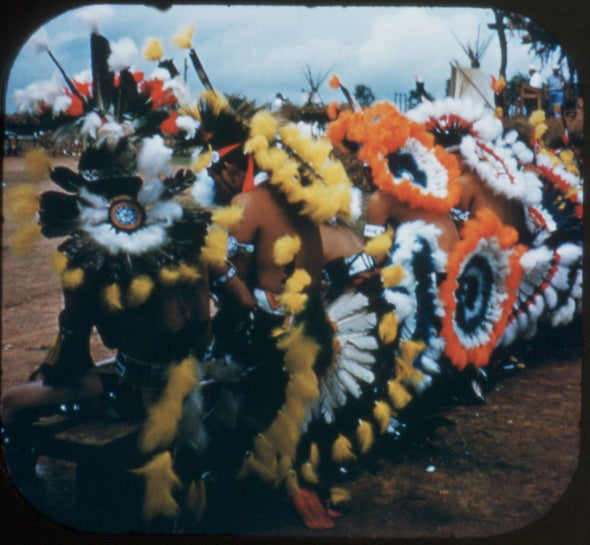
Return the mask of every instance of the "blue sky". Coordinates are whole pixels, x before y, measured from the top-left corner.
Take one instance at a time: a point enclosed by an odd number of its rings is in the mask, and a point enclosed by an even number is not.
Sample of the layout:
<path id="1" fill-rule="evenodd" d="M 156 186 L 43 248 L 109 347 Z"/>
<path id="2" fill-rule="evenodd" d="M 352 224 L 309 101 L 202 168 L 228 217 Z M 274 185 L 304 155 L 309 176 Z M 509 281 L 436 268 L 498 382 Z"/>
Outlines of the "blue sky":
<path id="1" fill-rule="evenodd" d="M 185 52 L 174 47 L 170 40 L 181 26 L 194 23 L 193 43 L 215 88 L 227 93 L 240 93 L 260 103 L 270 102 L 278 91 L 297 104 L 301 102 L 302 90 L 306 85 L 304 70 L 308 65 L 314 74 L 336 73 L 349 89 L 360 83 L 369 86 L 378 100 L 392 100 L 395 92 L 407 92 L 414 87 L 415 76 L 421 76 L 430 92 L 438 97 L 444 97 L 446 80 L 450 77 L 450 63 L 455 61 L 468 65 L 468 59 L 458 43 L 474 44 L 479 29 L 482 40 L 494 36 L 482 61 L 482 71 L 497 76 L 500 64 L 500 50 L 495 33 L 487 28 L 487 23 L 493 22 L 493 11 L 484 8 L 368 7 L 363 6 L 325 7 L 283 6 L 229 6 L 202 5 L 177 5 L 166 11 L 140 5 L 109 5 L 98 29 L 113 43 L 130 36 L 140 51 L 146 37 L 153 37 L 162 40 L 167 58 L 173 58 L 178 68 L 183 67 Z M 89 69 L 89 45 L 90 25 L 79 17 L 89 8 L 80 8 L 66 12 L 44 25 L 42 32 L 48 36 L 51 50 L 71 77 Z M 49 80 L 57 71 L 46 52 L 36 52 L 30 40 L 22 48 L 12 67 L 7 84 L 5 112 L 15 112 L 14 92 L 37 80 Z M 526 72 L 531 63 L 541 65 L 520 42 L 518 36 L 509 39 L 507 76 Z M 342 99 L 325 82 L 320 89 L 321 98 L 326 102 Z M 131 66 L 149 74 L 156 66 L 144 60 L 140 54 Z M 195 93 L 203 89 L 189 65 L 188 82 Z M 548 75 L 550 66 L 541 71 Z"/>

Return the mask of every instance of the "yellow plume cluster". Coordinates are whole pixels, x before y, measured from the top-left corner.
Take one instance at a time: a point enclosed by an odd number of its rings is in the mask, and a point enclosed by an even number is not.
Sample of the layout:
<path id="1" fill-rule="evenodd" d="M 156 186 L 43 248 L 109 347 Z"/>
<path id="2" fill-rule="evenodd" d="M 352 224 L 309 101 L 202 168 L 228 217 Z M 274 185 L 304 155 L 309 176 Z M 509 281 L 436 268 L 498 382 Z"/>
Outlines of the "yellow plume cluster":
<path id="1" fill-rule="evenodd" d="M 560 152 L 559 156 L 561 160 L 565 166 L 567 171 L 580 177 L 580 172 L 575 162 L 575 156 L 572 149 L 567 149 Z"/>
<path id="2" fill-rule="evenodd" d="M 161 283 L 165 286 L 172 286 L 176 284 L 180 281 L 181 277 L 180 271 L 178 267 L 162 267 L 159 272 L 159 279 Z"/>
<path id="3" fill-rule="evenodd" d="M 301 292 L 311 283 L 311 278 L 307 272 L 303 269 L 296 269 L 292 275 L 287 279 L 283 293 L 278 296 L 277 299 L 287 312 L 292 315 L 296 315 L 303 311 L 307 302 L 307 295 Z"/>
<path id="4" fill-rule="evenodd" d="M 51 160 L 44 149 L 34 149 L 29 151 L 25 155 L 25 171 L 27 178 L 33 181 L 40 181 L 48 176 L 52 169 Z"/>
<path id="5" fill-rule="evenodd" d="M 301 249 L 301 239 L 296 235 L 284 235 L 275 242 L 273 249 L 273 258 L 275 263 L 280 266 L 286 265 L 290 263 L 294 260 L 296 255 Z"/>
<path id="6" fill-rule="evenodd" d="M 214 224 L 209 227 L 208 233 L 205 239 L 205 244 L 201 250 L 200 259 L 205 265 L 222 266 L 226 263 L 227 255 L 227 249 L 228 233 L 221 226 Z"/>
<path id="7" fill-rule="evenodd" d="M 61 277 L 61 284 L 64 289 L 74 290 L 81 286 L 84 280 L 85 274 L 83 268 L 75 268 L 73 269 L 67 269 L 62 272 Z"/>
<path id="8" fill-rule="evenodd" d="M 342 488 L 338 487 L 331 487 L 330 490 L 330 495 L 331 503 L 337 506 L 351 501 L 351 496 L 350 492 Z"/>
<path id="9" fill-rule="evenodd" d="M 393 243 L 393 229 L 388 228 L 385 232 L 369 240 L 365 246 L 364 251 L 369 255 L 379 260 L 384 258 L 388 255 Z"/>
<path id="10" fill-rule="evenodd" d="M 335 160 L 331 159 L 330 155 L 332 148 L 331 143 L 326 139 L 311 139 L 304 136 L 294 124 L 280 125 L 274 116 L 267 112 L 260 112 L 254 116 L 250 125 L 250 135 L 244 147 L 246 153 L 251 153 L 260 169 L 270 172 L 270 183 L 285 195 L 289 203 L 301 205 L 301 213 L 308 216 L 316 223 L 322 223 L 337 215 L 350 216 L 350 190 L 352 186 L 344 168 Z M 276 147 L 279 136 L 283 147 Z"/>
<path id="11" fill-rule="evenodd" d="M 193 172 L 197 173 L 204 169 L 208 167 L 212 160 L 213 153 L 210 147 L 208 150 L 201 153 L 196 158 L 191 164 L 190 167 Z"/>
<path id="12" fill-rule="evenodd" d="M 142 49 L 142 53 L 144 58 L 149 61 L 157 61 L 161 59 L 164 55 L 163 47 L 161 41 L 157 39 L 153 38 L 147 38 L 144 43 L 144 48 Z"/>
<path id="13" fill-rule="evenodd" d="M 195 29 L 195 24 L 187 24 L 179 29 L 176 34 L 175 33 L 171 39 L 171 43 L 175 46 L 181 49 L 190 49 L 192 46 L 192 35 Z"/>
<path id="14" fill-rule="evenodd" d="M 122 310 L 123 308 L 121 289 L 119 285 L 114 283 L 104 287 L 102 293 L 103 301 L 109 310 L 113 312 Z"/>
<path id="15" fill-rule="evenodd" d="M 140 275 L 133 279 L 130 285 L 126 297 L 128 307 L 135 307 L 144 303 L 150 296 L 154 287 L 154 281 L 147 275 Z"/>
<path id="16" fill-rule="evenodd" d="M 232 206 L 219 207 L 215 208 L 212 217 L 213 222 L 229 230 L 237 224 L 242 219 L 244 212 L 244 207 L 239 205 L 230 205 Z"/>
<path id="17" fill-rule="evenodd" d="M 401 282 L 404 277 L 404 270 L 402 265 L 398 264 L 386 267 L 381 270 L 381 276 L 383 287 L 388 288 L 393 287 L 397 285 Z"/>
<path id="18" fill-rule="evenodd" d="M 339 434 L 339 435 L 332 445 L 332 460 L 336 463 L 341 463 L 348 462 L 356 460 L 356 457 L 352 451 L 352 446 L 350 441 L 343 434 Z"/>
<path id="19" fill-rule="evenodd" d="M 313 484 L 319 484 L 319 478 L 315 469 L 310 462 L 306 462 L 301 465 L 300 473 L 302 478 L 306 481 Z"/>
<path id="20" fill-rule="evenodd" d="M 405 384 L 413 384 L 422 382 L 424 377 L 422 373 L 413 367 L 413 362 L 425 348 L 425 343 L 418 341 L 406 340 L 401 345 L 401 355 L 396 360 L 396 380 L 397 380 Z"/>
<path id="21" fill-rule="evenodd" d="M 149 462 L 141 468 L 132 471 L 145 479 L 145 491 L 143 507 L 143 514 L 146 519 L 149 520 L 157 516 L 173 517 L 177 516 L 179 508 L 177 503 L 173 496 L 173 489 L 180 487 L 181 483 L 178 477 L 173 470 L 172 458 L 169 451 L 165 451 L 156 456 Z"/>
<path id="22" fill-rule="evenodd" d="M 404 408 L 412 400 L 412 396 L 400 383 L 398 379 L 388 381 L 388 394 L 392 403 L 394 408 L 399 410 Z"/>
<path id="23" fill-rule="evenodd" d="M 372 425 L 368 422 L 364 420 L 360 420 L 356 432 L 357 439 L 360 446 L 361 453 L 364 454 L 368 452 L 373 444 L 374 440 L 373 430 Z"/>
<path id="24" fill-rule="evenodd" d="M 16 223 L 22 223 L 31 221 L 39 209 L 39 197 L 36 188 L 30 184 L 18 184 L 10 189 L 6 194 L 5 200 L 6 208 L 6 218 Z"/>
<path id="25" fill-rule="evenodd" d="M 389 425 L 392 414 L 390 406 L 384 401 L 376 401 L 373 411 L 373 414 L 379 425 L 379 430 L 381 434 L 385 433 Z"/>
<path id="26" fill-rule="evenodd" d="M 393 312 L 389 312 L 384 314 L 379 323 L 378 328 L 378 333 L 381 340 L 384 344 L 389 344 L 393 342 L 397 337 L 398 331 L 398 319 L 397 315 Z"/>
<path id="27" fill-rule="evenodd" d="M 55 272 L 61 275 L 66 269 L 68 265 L 68 259 L 66 255 L 57 251 L 52 253 L 51 260 L 51 266 Z"/>
<path id="28" fill-rule="evenodd" d="M 41 226 L 30 224 L 28 225 L 24 225 L 16 230 L 12 237 L 10 245 L 11 252 L 17 257 L 22 257 L 28 255 L 32 248 L 33 244 L 41 239 Z"/>
<path id="29" fill-rule="evenodd" d="M 275 138 L 278 130 L 278 124 L 277 120 L 273 114 L 267 111 L 258 111 L 252 118 L 249 123 L 250 135 L 252 137 L 262 136 L 265 140 L 270 141 Z"/>
<path id="30" fill-rule="evenodd" d="M 144 454 L 159 449 L 168 447 L 174 439 L 182 413 L 183 402 L 186 396 L 197 386 L 198 380 L 196 372 L 196 361 L 190 357 L 185 359 L 180 363 L 168 368 L 168 380 L 159 400 L 149 409 L 140 440 L 140 449 Z"/>

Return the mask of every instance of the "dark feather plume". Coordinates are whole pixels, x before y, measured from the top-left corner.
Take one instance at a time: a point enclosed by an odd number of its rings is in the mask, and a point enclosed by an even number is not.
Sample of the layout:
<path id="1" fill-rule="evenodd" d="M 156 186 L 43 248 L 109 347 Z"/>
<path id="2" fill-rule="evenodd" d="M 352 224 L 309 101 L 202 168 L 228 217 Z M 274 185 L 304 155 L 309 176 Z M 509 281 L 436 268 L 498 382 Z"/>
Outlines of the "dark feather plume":
<path id="1" fill-rule="evenodd" d="M 91 33 L 91 60 L 93 83 L 95 105 L 97 109 L 103 111 L 108 109 L 113 101 L 115 87 L 114 84 L 114 73 L 109 68 L 108 61 L 111 51 L 109 41 L 103 36 L 95 32 Z"/>
<path id="2" fill-rule="evenodd" d="M 42 235 L 48 238 L 60 237 L 70 235 L 76 229 L 79 216 L 78 202 L 76 197 L 58 192 L 48 191 L 41 194 L 40 201 L 39 222 L 41 226 Z"/>

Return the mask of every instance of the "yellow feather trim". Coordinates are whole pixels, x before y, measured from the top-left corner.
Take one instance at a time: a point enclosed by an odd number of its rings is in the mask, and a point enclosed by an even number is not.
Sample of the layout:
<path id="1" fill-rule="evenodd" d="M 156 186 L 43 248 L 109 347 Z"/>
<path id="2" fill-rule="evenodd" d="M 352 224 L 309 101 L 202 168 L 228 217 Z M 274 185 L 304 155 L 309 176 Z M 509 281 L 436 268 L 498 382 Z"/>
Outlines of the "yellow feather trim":
<path id="1" fill-rule="evenodd" d="M 415 377 L 418 372 L 421 378 L 422 374 L 413 367 L 413 362 L 425 348 L 424 342 L 418 341 L 406 340 L 401 345 L 401 355 L 396 360 L 396 378 L 403 379 Z"/>
<path id="2" fill-rule="evenodd" d="M 377 259 L 381 259 L 387 256 L 392 246 L 393 240 L 393 230 L 389 228 L 383 233 L 373 238 L 367 242 L 364 249 L 365 253 L 374 257 Z"/>
<path id="3" fill-rule="evenodd" d="M 295 449 L 300 436 L 300 430 L 297 425 L 284 411 L 280 410 L 270 427 L 264 433 L 277 452 L 291 458 L 295 457 Z"/>
<path id="4" fill-rule="evenodd" d="M 244 207 L 239 205 L 231 205 L 233 206 L 219 207 L 214 210 L 212 217 L 213 222 L 227 229 L 231 229 L 233 227 L 242 219 L 244 212 Z"/>
<path id="5" fill-rule="evenodd" d="M 33 181 L 39 181 L 49 176 L 52 168 L 51 161 L 47 153 L 44 149 L 34 149 L 29 151 L 25 155 L 25 171 L 27 178 Z"/>
<path id="6" fill-rule="evenodd" d="M 19 257 L 23 257 L 29 254 L 35 242 L 41 239 L 41 227 L 38 225 L 34 225 L 24 225 L 16 230 L 12 237 L 10 245 L 10 249 L 14 256 Z"/>
<path id="7" fill-rule="evenodd" d="M 320 456 L 319 449 L 316 442 L 312 442 L 310 446 L 310 452 L 308 460 L 311 465 L 315 468 L 319 467 L 320 460 Z"/>
<path id="8" fill-rule="evenodd" d="M 102 294 L 103 300 L 109 310 L 113 312 L 122 310 L 123 308 L 120 286 L 114 283 L 103 288 Z"/>
<path id="9" fill-rule="evenodd" d="M 351 501 L 351 496 L 350 492 L 344 489 L 337 487 L 331 487 L 330 490 L 330 495 L 331 503 L 337 506 Z"/>
<path id="10" fill-rule="evenodd" d="M 7 193 L 5 199 L 5 210 L 7 219 L 16 223 L 21 223 L 31 221 L 39 209 L 39 196 L 35 187 L 29 184 L 18 184 L 10 189 Z"/>
<path id="11" fill-rule="evenodd" d="M 250 127 L 250 133 L 253 137 L 262 136 L 268 141 L 274 139 L 277 133 L 278 125 L 277 120 L 273 114 L 267 111 L 258 111 L 252 118 L 249 125 Z"/>
<path id="12" fill-rule="evenodd" d="M 292 330 L 283 338 L 278 341 L 277 346 L 278 349 L 285 352 L 284 361 L 286 370 L 294 377 L 300 375 L 304 376 L 311 372 L 315 376 L 312 370 L 318 354 L 321 349 L 320 345 L 311 338 L 306 336 L 302 324 Z"/>
<path id="13" fill-rule="evenodd" d="M 73 290 L 78 288 L 83 283 L 85 275 L 84 270 L 80 268 L 73 269 L 68 269 L 63 272 L 61 276 L 61 284 L 64 289 Z"/>
<path id="14" fill-rule="evenodd" d="M 398 264 L 386 267 L 381 270 L 381 276 L 383 287 L 388 288 L 393 287 L 397 285 L 401 282 L 404 277 L 404 270 L 402 266 Z"/>
<path id="15" fill-rule="evenodd" d="M 308 482 L 314 484 L 319 484 L 319 478 L 316 471 L 310 462 L 305 462 L 300 469 L 300 474 L 303 479 Z"/>
<path id="16" fill-rule="evenodd" d="M 255 158 L 257 163 L 262 170 L 270 171 L 274 173 L 286 162 L 290 160 L 289 155 L 283 150 L 275 147 L 271 147 L 266 150 L 261 150 L 255 154 Z M 277 184 L 276 174 L 271 177 L 271 183 L 274 179 Z"/>
<path id="17" fill-rule="evenodd" d="M 208 167 L 212 160 L 213 153 L 211 149 L 210 150 L 200 153 L 191 164 L 190 167 L 193 172 L 197 173 L 204 169 Z"/>
<path id="18" fill-rule="evenodd" d="M 306 414 L 306 408 L 301 397 L 292 396 L 287 398 L 283 408 L 285 412 L 289 417 L 291 419 L 296 422 L 303 422 Z"/>
<path id="19" fill-rule="evenodd" d="M 287 280 L 285 284 L 285 290 L 291 292 L 302 292 L 305 288 L 311 284 L 311 277 L 308 272 L 304 269 L 296 269 L 293 273 Z"/>
<path id="20" fill-rule="evenodd" d="M 350 441 L 343 434 L 339 434 L 339 435 L 332 445 L 332 460 L 336 463 L 342 463 L 356 460 L 356 457 L 352 451 L 352 446 Z"/>
<path id="21" fill-rule="evenodd" d="M 202 262 L 206 264 L 220 267 L 226 263 L 227 255 L 227 247 L 228 233 L 224 229 L 217 225 L 214 224 L 209 227 L 208 233 L 205 239 L 205 243 L 201 251 L 200 258 Z"/>
<path id="22" fill-rule="evenodd" d="M 269 142 L 265 136 L 261 135 L 257 135 L 252 137 L 251 137 L 245 142 L 244 147 L 244 154 L 255 154 L 262 153 L 269 150 Z"/>
<path id="23" fill-rule="evenodd" d="M 296 478 L 296 474 L 292 468 L 292 457 L 284 455 L 280 457 L 278 464 L 278 482 L 282 481 L 289 476 L 292 475 Z"/>
<path id="24" fill-rule="evenodd" d="M 61 275 L 66 269 L 68 265 L 68 259 L 66 255 L 57 251 L 52 254 L 51 259 L 51 266 L 55 272 Z"/>
<path id="25" fill-rule="evenodd" d="M 287 313 L 292 315 L 296 315 L 303 311 L 307 302 L 307 295 L 299 293 L 285 292 L 276 298 Z"/>
<path id="26" fill-rule="evenodd" d="M 254 439 L 253 445 L 255 454 L 257 459 L 267 466 L 272 467 L 276 462 L 276 451 L 273 446 L 273 445 L 266 435 L 260 432 Z"/>
<path id="27" fill-rule="evenodd" d="M 169 447 L 177 432 L 178 424 L 182 415 L 182 410 L 185 397 L 197 386 L 198 382 L 196 370 L 196 360 L 190 357 L 184 359 L 181 363 L 172 366 L 167 370 L 168 380 L 159 400 L 149 408 L 147 420 L 144 425 L 140 439 L 140 448 L 143 453 L 148 453 L 160 448 Z"/>
<path id="28" fill-rule="evenodd" d="M 132 280 L 127 293 L 127 304 L 131 307 L 135 307 L 144 303 L 150 296 L 154 287 L 154 283 L 152 278 L 146 275 L 140 275 Z"/>
<path id="29" fill-rule="evenodd" d="M 273 257 L 276 264 L 280 266 L 291 263 L 301 248 L 301 240 L 299 236 L 295 235 L 294 236 L 286 235 L 279 238 L 275 243 L 273 249 Z"/>
<path id="30" fill-rule="evenodd" d="M 195 29 L 195 24 L 189 24 L 180 28 L 174 36 L 171 39 L 172 44 L 177 47 L 181 49 L 188 49 L 192 47 L 192 35 Z"/>
<path id="31" fill-rule="evenodd" d="M 173 489 L 180 487 L 181 483 L 173 468 L 172 458 L 169 451 L 165 451 L 156 456 L 143 467 L 131 471 L 145 479 L 145 491 L 143 507 L 143 514 L 146 519 L 151 519 L 157 516 L 174 517 L 178 515 L 179 507 L 173 496 Z"/>
<path id="32" fill-rule="evenodd" d="M 389 344 L 393 342 L 397 337 L 398 331 L 398 319 L 397 315 L 393 312 L 389 312 L 384 314 L 380 321 L 378 328 L 379 337 L 384 344 Z"/>
<path id="33" fill-rule="evenodd" d="M 382 401 L 376 401 L 373 411 L 373 414 L 379 425 L 379 430 L 381 434 L 385 433 L 390 423 L 391 417 L 392 415 L 390 406 L 386 402 Z"/>
<path id="34" fill-rule="evenodd" d="M 396 380 L 389 380 L 388 383 L 388 393 L 394 408 L 399 410 L 405 408 L 412 399 L 412 395 Z"/>
<path id="35" fill-rule="evenodd" d="M 348 175 L 342 163 L 334 161 L 330 161 L 321 168 L 320 173 L 323 178 L 325 182 L 328 186 L 335 186 L 341 184 L 351 185 Z"/>
<path id="36" fill-rule="evenodd" d="M 262 481 L 277 485 L 278 480 L 278 469 L 274 469 L 270 468 L 256 459 L 252 453 L 249 453 L 246 457 L 237 476 L 239 480 L 251 473 L 256 474 Z"/>
<path id="37" fill-rule="evenodd" d="M 179 268 L 163 267 L 159 273 L 159 278 L 161 283 L 166 286 L 172 286 L 179 282 L 181 278 L 181 274 Z"/>
<path id="38" fill-rule="evenodd" d="M 164 55 L 163 47 L 161 41 L 157 39 L 153 38 L 148 38 L 145 41 L 144 49 L 143 47 L 142 52 L 144 58 L 149 61 L 156 61 L 161 59 Z"/>
<path id="39" fill-rule="evenodd" d="M 202 275 L 200 271 L 196 268 L 188 265 L 182 262 L 178 269 L 179 274 L 182 281 L 192 283 L 196 282 L 202 279 Z"/>
<path id="40" fill-rule="evenodd" d="M 371 424 L 368 422 L 360 419 L 356 432 L 357 439 L 360 446 L 361 453 L 363 454 L 367 453 L 370 449 L 374 441 L 373 429 Z"/>

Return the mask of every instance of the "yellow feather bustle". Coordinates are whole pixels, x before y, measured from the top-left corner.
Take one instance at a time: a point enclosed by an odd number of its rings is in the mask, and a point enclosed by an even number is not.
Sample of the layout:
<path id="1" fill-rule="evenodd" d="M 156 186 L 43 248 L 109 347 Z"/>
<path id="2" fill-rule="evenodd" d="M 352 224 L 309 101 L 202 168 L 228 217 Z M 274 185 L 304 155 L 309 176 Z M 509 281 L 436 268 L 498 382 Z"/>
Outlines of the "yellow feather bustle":
<path id="1" fill-rule="evenodd" d="M 164 55 L 163 47 L 161 41 L 157 39 L 153 38 L 147 38 L 144 43 L 144 48 L 142 49 L 142 53 L 144 58 L 149 61 L 157 61 L 161 59 Z"/>
<path id="2" fill-rule="evenodd" d="M 277 265 L 282 266 L 291 263 L 301 248 L 301 239 L 296 235 L 292 236 L 290 235 L 286 235 L 279 238 L 275 243 L 273 249 L 273 255 L 274 261 Z"/>
<path id="3" fill-rule="evenodd" d="M 119 285 L 114 283 L 103 288 L 102 294 L 103 300 L 108 309 L 113 312 L 122 310 L 123 308 L 121 289 Z"/>
<path id="4" fill-rule="evenodd" d="M 205 243 L 202 249 L 201 248 L 200 260 L 207 265 L 218 266 L 222 266 L 226 263 L 227 255 L 228 232 L 218 225 L 212 224 L 205 239 Z"/>
<path id="5" fill-rule="evenodd" d="M 196 268 L 185 263 L 181 263 L 178 268 L 178 273 L 179 271 L 180 278 L 183 282 L 192 283 L 196 282 L 202 279 L 203 277 L 202 273 Z"/>
<path id="6" fill-rule="evenodd" d="M 320 456 L 319 449 L 316 442 L 312 442 L 310 446 L 310 451 L 308 460 L 311 465 L 315 468 L 316 468 L 316 470 L 319 465 L 320 461 Z"/>
<path id="7" fill-rule="evenodd" d="M 182 410 L 185 397 L 197 386 L 198 380 L 196 369 L 196 360 L 190 356 L 178 364 L 170 367 L 167 372 L 168 380 L 159 400 L 149 408 L 147 420 L 144 425 L 140 439 L 140 448 L 143 453 L 148 453 L 157 449 L 169 447 L 177 432 L 178 424 L 182 415 Z"/>
<path id="8" fill-rule="evenodd" d="M 213 222 L 229 230 L 237 224 L 242 219 L 244 212 L 244 207 L 239 205 L 233 205 L 231 206 L 221 207 L 215 208 L 212 217 Z"/>
<path id="9" fill-rule="evenodd" d="M 273 422 L 264 434 L 279 454 L 294 459 L 296 446 L 300 436 L 300 431 L 298 428 L 298 423 L 293 420 L 283 411 L 279 410 Z"/>
<path id="10" fill-rule="evenodd" d="M 401 282 L 404 276 L 404 270 L 402 265 L 397 264 L 386 267 L 381 270 L 381 276 L 383 287 L 388 288 L 396 286 Z"/>
<path id="11" fill-rule="evenodd" d="M 292 275 L 286 280 L 284 292 L 277 297 L 278 301 L 289 314 L 296 315 L 303 311 L 307 302 L 307 295 L 301 292 L 311 283 L 311 278 L 307 272 L 303 269 L 296 269 Z"/>
<path id="12" fill-rule="evenodd" d="M 181 49 L 190 49 L 192 46 L 192 36 L 194 32 L 195 28 L 195 24 L 187 24 L 179 29 L 175 35 L 171 39 L 172 44 L 177 47 Z"/>
<path id="13" fill-rule="evenodd" d="M 12 187 L 6 194 L 5 201 L 6 219 L 18 223 L 22 223 L 31 221 L 39 209 L 39 196 L 34 185 L 22 183 Z"/>
<path id="14" fill-rule="evenodd" d="M 348 462 L 356 460 L 356 457 L 352 451 L 352 447 L 351 443 L 348 438 L 341 434 L 339 435 L 332 445 L 332 460 L 336 463 L 341 463 Z"/>
<path id="15" fill-rule="evenodd" d="M 30 224 L 26 224 L 17 229 L 13 235 L 10 244 L 10 249 L 14 256 L 21 257 L 28 255 L 32 249 L 34 243 L 41 239 L 41 226 Z"/>
<path id="16" fill-rule="evenodd" d="M 80 268 L 73 269 L 67 269 L 62 272 L 61 277 L 61 284 L 64 289 L 74 290 L 81 286 L 84 281 L 85 275 L 84 270 Z"/>
<path id="17" fill-rule="evenodd" d="M 129 307 L 135 307 L 144 303 L 150 296 L 154 287 L 154 282 L 151 277 L 144 275 L 140 275 L 131 281 L 126 297 L 126 302 Z"/>
<path id="18" fill-rule="evenodd" d="M 178 515 L 179 507 L 173 496 L 173 489 L 180 487 L 181 483 L 173 468 L 172 458 L 169 451 L 165 451 L 155 457 L 143 467 L 132 471 L 136 474 L 143 477 L 145 481 L 145 491 L 143 507 L 143 514 L 145 518 L 149 520 L 157 516 L 174 517 Z"/>
<path id="19" fill-rule="evenodd" d="M 364 251 L 369 255 L 379 260 L 384 258 L 388 255 L 393 243 L 393 230 L 390 228 L 383 233 L 369 240 L 365 246 Z"/>
<path id="20" fill-rule="evenodd" d="M 370 449 L 373 444 L 374 440 L 373 431 L 372 425 L 368 422 L 360 419 L 356 432 L 357 439 L 360 446 L 360 450 L 362 454 L 366 454 Z"/>
<path id="21" fill-rule="evenodd" d="M 529 117 L 529 124 L 534 127 L 535 127 L 545 122 L 546 118 L 545 112 L 542 110 L 534 110 Z"/>
<path id="22" fill-rule="evenodd" d="M 388 393 L 391 401 L 394 408 L 400 410 L 407 406 L 412 399 L 412 395 L 402 386 L 398 380 L 390 380 L 388 383 Z"/>
<path id="23" fill-rule="evenodd" d="M 384 434 L 389 426 L 392 414 L 390 406 L 384 401 L 376 401 L 373 411 L 373 414 L 379 425 L 379 430 L 381 434 Z"/>
<path id="24" fill-rule="evenodd" d="M 25 155 L 25 171 L 27 178 L 33 181 L 39 181 L 45 178 L 50 174 L 52 167 L 50 158 L 45 150 L 41 149 L 35 149 L 28 151 Z"/>
<path id="25" fill-rule="evenodd" d="M 379 337 L 384 344 L 389 344 L 393 342 L 397 337 L 398 331 L 398 319 L 397 315 L 393 312 L 389 312 L 384 314 L 379 323 L 378 330 Z"/>

